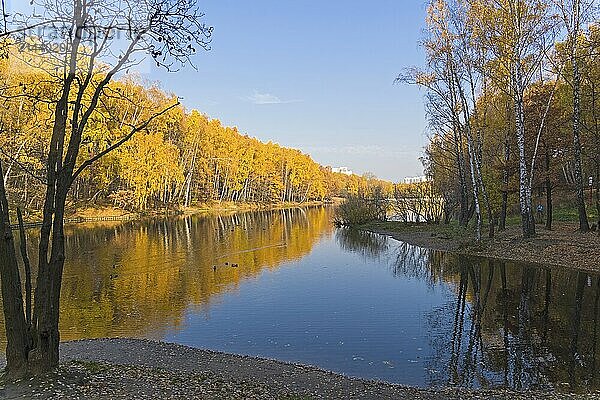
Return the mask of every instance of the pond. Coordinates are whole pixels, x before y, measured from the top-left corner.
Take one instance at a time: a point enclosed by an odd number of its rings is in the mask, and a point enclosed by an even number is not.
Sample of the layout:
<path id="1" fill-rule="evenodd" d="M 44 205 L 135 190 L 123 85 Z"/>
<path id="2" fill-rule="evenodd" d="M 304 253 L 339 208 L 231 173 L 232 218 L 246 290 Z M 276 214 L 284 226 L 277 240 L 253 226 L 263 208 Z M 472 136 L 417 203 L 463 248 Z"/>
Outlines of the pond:
<path id="1" fill-rule="evenodd" d="M 597 365 L 600 278 L 592 274 L 459 256 L 419 248 L 379 235 L 332 227 L 332 208 L 317 207 L 220 215 L 207 215 L 101 224 L 69 225 L 67 235 L 67 255 L 61 305 L 61 334 L 63 340 L 105 337 L 142 337 L 228 352 L 310 364 L 348 375 L 417 386 L 508 387 L 516 389 L 549 389 L 576 391 L 600 387 Z"/>

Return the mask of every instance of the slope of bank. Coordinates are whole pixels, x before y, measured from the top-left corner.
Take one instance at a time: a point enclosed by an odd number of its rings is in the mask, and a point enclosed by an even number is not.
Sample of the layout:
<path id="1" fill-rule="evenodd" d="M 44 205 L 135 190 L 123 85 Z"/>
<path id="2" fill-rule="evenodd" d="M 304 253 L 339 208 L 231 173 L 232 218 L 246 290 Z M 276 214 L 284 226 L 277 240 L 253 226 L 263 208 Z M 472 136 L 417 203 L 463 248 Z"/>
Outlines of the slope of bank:
<path id="1" fill-rule="evenodd" d="M 291 202 L 259 203 L 253 202 L 216 202 L 203 203 L 188 207 L 181 207 L 174 209 L 151 209 L 141 212 L 132 212 L 119 208 L 105 206 L 93 207 L 83 207 L 71 210 L 69 214 L 69 218 L 95 218 L 133 215 L 137 217 L 143 216 L 162 215 L 179 214 L 190 215 L 205 212 L 251 211 L 262 210 L 268 210 L 316 206 L 330 203 L 323 201 Z"/>
<path id="2" fill-rule="evenodd" d="M 468 255 L 481 256 L 504 260 L 552 266 L 558 266 L 594 272 L 600 271 L 600 237 L 597 232 L 582 233 L 578 232 L 576 224 L 563 222 L 556 223 L 552 231 L 544 229 L 541 225 L 537 227 L 537 237 L 523 240 L 520 227 L 516 226 L 507 227 L 505 231 L 496 233 L 493 239 L 484 237 L 479 244 L 475 242 L 474 234 L 452 225 L 409 224 L 397 222 L 375 222 L 359 226 L 358 229 L 390 236 L 396 239 L 416 246 Z"/>
<path id="3" fill-rule="evenodd" d="M 102 206 L 72 207 L 66 211 L 65 224 L 75 223 L 107 221 L 120 221 L 135 220 L 152 217 L 159 217 L 181 215 L 192 215 L 206 213 L 225 213 L 255 211 L 263 211 L 320 206 L 332 204 L 336 204 L 336 199 L 330 201 L 290 202 L 266 203 L 234 202 L 214 202 L 201 204 L 189 207 L 183 207 L 175 209 L 154 209 L 141 212 L 133 212 L 118 207 Z M 26 217 L 25 224 L 27 228 L 40 227 L 42 219 L 41 212 L 35 212 Z M 12 216 L 11 220 L 16 222 L 16 216 Z M 15 222 L 13 226 L 15 230 L 18 226 Z"/>
<path id="4" fill-rule="evenodd" d="M 50 399 L 98 399 L 102 398 L 121 399 L 201 399 L 381 399 L 517 399 L 596 398 L 597 394 L 573 396 L 554 393 L 530 392 L 519 393 L 501 390 L 474 391 L 452 388 L 436 390 L 412 388 L 383 382 L 355 379 L 309 366 L 281 362 L 272 360 L 214 352 L 167 343 L 136 339 L 100 339 L 61 343 L 61 368 L 56 372 L 41 378 L 23 381 L 0 387 L 0 398 L 7 399 L 27 398 Z"/>

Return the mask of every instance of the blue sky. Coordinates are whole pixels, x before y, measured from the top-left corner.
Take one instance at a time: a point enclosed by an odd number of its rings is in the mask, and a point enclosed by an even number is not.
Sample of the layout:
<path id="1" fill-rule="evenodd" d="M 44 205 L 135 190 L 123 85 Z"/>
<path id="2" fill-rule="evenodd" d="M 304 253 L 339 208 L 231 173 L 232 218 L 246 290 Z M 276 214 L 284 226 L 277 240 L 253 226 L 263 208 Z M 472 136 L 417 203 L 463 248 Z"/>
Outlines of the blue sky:
<path id="1" fill-rule="evenodd" d="M 188 108 L 195 108 L 264 141 L 271 141 L 306 151 L 319 163 L 335 166 L 347 166 L 359 173 L 370 171 L 382 178 L 394 180 L 422 173 L 422 168 L 418 159 L 426 142 L 423 94 L 416 88 L 392 84 L 403 67 L 423 64 L 423 54 L 417 45 L 424 25 L 425 7 L 424 1 L 376 0 L 369 1 L 313 0 L 282 1 L 268 0 L 205 0 L 200 3 L 206 14 L 206 22 L 215 28 L 211 51 L 201 54 L 194 60 L 198 70 L 188 69 L 174 74 L 152 71 L 149 78 L 162 81 L 162 87 L 179 95 Z"/>
<path id="2" fill-rule="evenodd" d="M 346 166 L 358 173 L 371 172 L 381 178 L 397 181 L 406 176 L 421 175 L 422 168 L 419 158 L 426 140 L 423 93 L 414 87 L 393 84 L 395 77 L 405 67 L 424 64 L 424 56 L 418 45 L 425 19 L 425 0 L 278 0 L 197 0 L 206 14 L 205 22 L 215 28 L 211 51 L 199 54 L 194 60 L 197 70 L 187 68 L 177 73 L 166 73 L 146 64 L 138 70 L 148 79 L 161 82 L 161 87 L 183 98 L 182 102 L 189 109 L 195 108 L 229 126 L 237 126 L 239 130 L 263 141 L 271 141 L 306 152 L 323 165 Z M 32 11 L 29 5 L 8 0 L 8 9 Z"/>

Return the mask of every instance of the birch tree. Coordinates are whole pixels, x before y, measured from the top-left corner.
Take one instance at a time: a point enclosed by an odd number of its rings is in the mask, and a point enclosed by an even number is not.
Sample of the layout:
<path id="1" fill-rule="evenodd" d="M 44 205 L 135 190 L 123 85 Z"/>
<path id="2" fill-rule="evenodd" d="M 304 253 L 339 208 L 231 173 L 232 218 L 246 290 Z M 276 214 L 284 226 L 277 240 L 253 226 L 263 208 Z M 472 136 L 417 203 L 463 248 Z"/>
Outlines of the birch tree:
<path id="1" fill-rule="evenodd" d="M 463 115 L 460 100 L 456 86 L 455 57 L 451 34 L 448 26 L 449 10 L 445 1 L 434 0 L 428 5 L 426 38 L 422 41 L 422 47 L 426 50 L 427 68 L 423 70 L 416 68 L 410 68 L 397 77 L 397 82 L 419 85 L 427 90 L 426 99 L 427 112 L 430 126 L 434 133 L 432 144 L 445 142 L 435 137 L 443 138 L 447 136 L 452 138 L 455 169 L 458 176 L 459 208 L 459 223 L 462 227 L 467 225 L 470 217 L 469 181 L 467 175 L 469 164 L 465 154 L 465 134 L 461 122 Z M 478 210 L 478 204 L 473 207 Z"/>
<path id="2" fill-rule="evenodd" d="M 434 0 L 429 4 L 427 19 L 427 37 L 423 44 L 427 55 L 428 71 L 412 70 L 399 78 L 404 82 L 415 83 L 428 88 L 428 113 L 433 126 L 443 136 L 445 130 L 453 133 L 461 192 L 461 224 L 465 225 L 469 218 L 464 216 L 464 206 L 468 181 L 465 176 L 464 168 L 468 166 L 473 210 L 476 220 L 476 239 L 481 240 L 482 220 L 482 210 L 481 199 L 483 199 L 488 218 L 490 238 L 494 235 L 494 217 L 482 173 L 482 157 L 481 152 L 483 136 L 479 122 L 486 119 L 479 116 L 478 99 L 481 95 L 484 82 L 477 66 L 481 61 L 481 50 L 474 41 L 473 30 L 468 18 L 469 3 L 459 0 L 452 1 Z M 464 153 L 463 146 L 466 146 L 466 161 Z M 432 140 L 433 143 L 444 141 Z"/>
<path id="3" fill-rule="evenodd" d="M 598 219 L 596 222 L 597 227 L 600 227 L 600 25 L 597 23 L 590 25 L 587 31 L 583 47 L 582 63 L 584 64 L 582 73 L 583 97 L 585 106 L 582 111 L 585 117 L 583 125 L 590 134 L 591 159 L 593 167 L 593 187 L 596 191 L 595 202 Z M 598 231 L 600 235 L 600 229 Z"/>
<path id="4" fill-rule="evenodd" d="M 582 29 L 585 23 L 590 21 L 594 13 L 594 1 L 587 0 L 555 0 L 555 4 L 562 20 L 562 26 L 566 33 L 566 57 L 570 66 L 570 73 L 562 74 L 570 84 L 572 89 L 572 138 L 574 173 L 576 197 L 580 232 L 586 232 L 590 230 L 586 209 L 584 189 L 585 181 L 583 173 L 581 133 L 582 129 L 581 108 L 582 75 L 580 69 L 582 63 L 580 59 L 583 52 L 581 45 L 584 40 Z"/>
<path id="5" fill-rule="evenodd" d="M 554 22 L 548 4 L 541 0 L 470 0 L 475 30 L 481 43 L 491 52 L 493 64 L 504 71 L 505 81 L 510 87 L 509 93 L 512 98 L 514 113 L 515 132 L 519 158 L 519 201 L 523 236 L 527 238 L 535 235 L 535 221 L 533 215 L 531 177 L 533 173 L 529 159 L 533 150 L 528 148 L 526 143 L 524 99 L 526 89 L 533 80 L 548 51 Z"/>

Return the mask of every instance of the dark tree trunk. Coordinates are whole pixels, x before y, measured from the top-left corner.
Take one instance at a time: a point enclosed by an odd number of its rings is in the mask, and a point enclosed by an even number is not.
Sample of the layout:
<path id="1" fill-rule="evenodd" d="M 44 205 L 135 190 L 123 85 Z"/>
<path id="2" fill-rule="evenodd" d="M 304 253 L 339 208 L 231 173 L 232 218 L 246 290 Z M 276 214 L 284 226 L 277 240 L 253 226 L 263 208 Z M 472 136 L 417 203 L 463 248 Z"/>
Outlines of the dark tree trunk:
<path id="1" fill-rule="evenodd" d="M 596 163 L 595 185 L 596 195 L 596 200 L 597 220 L 598 218 L 597 225 L 597 231 L 600 236 L 600 160 L 597 160 Z"/>
<path id="2" fill-rule="evenodd" d="M 64 246 L 63 225 L 64 209 L 67 193 L 71 182 L 71 171 L 64 169 L 68 166 L 63 164 L 63 159 L 65 136 L 67 124 L 68 94 L 75 75 L 69 75 L 61 98 L 57 103 L 56 109 L 54 114 L 55 118 L 48 159 L 47 186 L 43 211 L 43 219 L 40 235 L 38 254 L 38 274 L 34 302 L 33 324 L 36 335 L 36 347 L 31 351 L 29 369 L 35 374 L 47 372 L 58 366 L 58 355 L 60 338 L 58 325 L 60 286 L 64 261 Z"/>
<path id="3" fill-rule="evenodd" d="M 594 156 L 595 164 L 595 180 L 594 184 L 596 192 L 596 196 L 595 201 L 596 201 L 597 219 L 597 231 L 600 236 L 600 130 L 596 97 L 597 96 L 596 87 L 592 80 L 590 89 L 591 97 L 592 114 L 594 127 L 595 151 L 595 158 Z"/>
<path id="4" fill-rule="evenodd" d="M 503 181 L 502 198 L 500 218 L 499 229 L 500 231 L 504 231 L 506 228 L 506 223 L 508 203 L 508 192 L 509 178 L 508 163 L 510 160 L 510 144 L 507 136 L 505 143 L 504 154 L 504 159 L 505 163 L 503 173 Z"/>
<path id="5" fill-rule="evenodd" d="M 60 292 L 65 257 L 64 252 L 64 209 L 68 190 L 70 183 L 70 171 L 64 169 L 57 181 L 56 195 L 54 199 L 55 208 L 45 212 L 45 218 L 51 221 L 51 232 L 44 231 L 40 241 L 46 245 L 51 242 L 49 261 L 46 257 L 40 259 L 39 268 L 39 273 L 44 279 L 40 280 L 38 276 L 35 299 L 34 320 L 37 324 L 36 348 L 31 353 L 29 370 L 34 373 L 42 373 L 50 370 L 58 366 L 59 358 L 59 345 L 60 341 L 59 322 Z"/>
<path id="6" fill-rule="evenodd" d="M 25 305 L 25 317 L 27 326 L 29 330 L 31 329 L 32 319 L 32 294 L 31 271 L 31 266 L 27 251 L 27 236 L 23 219 L 21 210 L 17 207 L 17 211 L 20 240 L 20 248 L 25 274 L 25 292 L 26 296 Z"/>
<path id="7" fill-rule="evenodd" d="M 506 228 L 507 208 L 508 202 L 508 194 L 506 190 L 502 190 L 502 200 L 500 216 L 499 223 L 499 231 L 504 231 Z"/>
<path id="8" fill-rule="evenodd" d="M 546 150 L 545 157 L 545 166 L 546 178 L 545 182 L 546 190 L 546 226 L 545 224 L 546 229 L 550 230 L 552 229 L 553 215 L 552 185 L 552 182 L 550 178 L 550 157 L 549 150 Z"/>
<path id="9" fill-rule="evenodd" d="M 23 302 L 19 272 L 14 240 L 10 224 L 8 204 L 4 183 L 1 162 L 0 164 L 0 275 L 7 343 L 6 354 L 6 371 L 8 380 L 23 377 L 28 371 L 28 343 L 27 328 L 23 306 Z"/>
<path id="10" fill-rule="evenodd" d="M 582 232 L 588 232 L 590 229 L 586 211 L 584 187 L 582 167 L 582 151 L 580 139 L 580 94 L 581 80 L 576 52 L 576 43 L 571 43 L 571 60 L 573 67 L 573 139 L 575 179 L 577 199 L 577 203 L 579 222 L 579 230 Z"/>
<path id="11" fill-rule="evenodd" d="M 119 57 L 113 66 L 105 65 L 99 69 L 99 56 L 110 51 L 111 36 L 104 35 L 103 40 L 97 41 L 97 21 L 104 18 L 96 2 L 77 0 L 65 9 L 57 2 L 48 2 L 44 15 L 39 17 L 44 23 L 51 23 L 47 15 L 55 15 L 58 21 L 69 21 L 70 33 L 65 40 L 67 48 L 57 56 L 54 76 L 60 88 L 59 99 L 52 93 L 48 107 L 53 108 L 52 131 L 47 155 L 44 205 L 38 252 L 38 269 L 31 326 L 28 325 L 30 306 L 26 315 L 23 311 L 22 292 L 3 179 L 0 186 L 0 270 L 8 345 L 7 352 L 7 370 L 12 377 L 28 372 L 35 374 L 47 372 L 57 367 L 60 336 L 58 327 L 59 319 L 60 293 L 65 256 L 64 215 L 67 194 L 75 178 L 89 166 L 130 139 L 135 133 L 147 128 L 152 120 L 179 106 L 179 102 L 156 113 L 137 126 L 131 126 L 131 131 L 76 167 L 84 132 L 110 82 L 134 62 L 131 58 L 138 52 L 147 50 L 145 41 L 152 37 L 151 32 L 176 30 L 172 38 L 165 38 L 170 56 L 184 64 L 195 49 L 192 45 L 182 48 L 179 38 L 187 36 L 186 44 L 191 41 L 206 49 L 203 37 L 209 38 L 212 30 L 197 22 L 201 15 L 192 3 L 180 1 L 181 6 L 165 11 L 166 0 L 157 1 L 148 11 L 118 2 L 105 20 L 104 31 L 114 31 L 119 26 L 130 26 L 133 21 L 146 26 L 128 31 L 129 44 L 119 51 Z M 220 190 L 218 173 L 215 182 L 215 191 Z M 165 191 L 164 202 L 170 199 Z"/>

